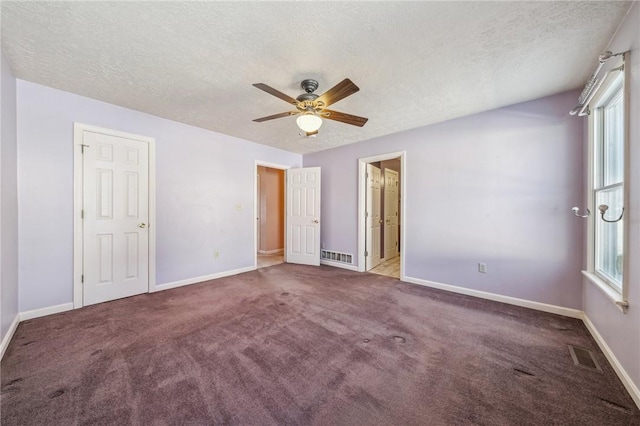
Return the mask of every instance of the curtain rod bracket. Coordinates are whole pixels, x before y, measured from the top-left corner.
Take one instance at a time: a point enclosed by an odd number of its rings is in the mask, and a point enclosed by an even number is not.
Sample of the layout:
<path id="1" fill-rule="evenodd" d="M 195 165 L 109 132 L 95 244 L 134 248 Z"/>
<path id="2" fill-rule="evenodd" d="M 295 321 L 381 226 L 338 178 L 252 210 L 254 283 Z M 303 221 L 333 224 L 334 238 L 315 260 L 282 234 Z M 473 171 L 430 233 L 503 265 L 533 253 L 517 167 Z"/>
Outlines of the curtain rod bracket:
<path id="1" fill-rule="evenodd" d="M 588 104 L 591 99 L 594 88 L 599 87 L 596 83 L 598 82 L 598 75 L 606 61 L 613 57 L 624 55 L 628 51 L 613 54 L 611 51 L 606 51 L 598 56 L 598 64 L 595 71 L 587 81 L 578 99 L 577 107 L 570 111 L 570 115 L 575 115 L 582 116 L 589 115 L 589 112 L 584 112 L 585 106 L 588 108 Z M 624 61 L 622 65 L 609 71 L 609 72 L 616 71 L 620 71 L 624 70 Z"/>

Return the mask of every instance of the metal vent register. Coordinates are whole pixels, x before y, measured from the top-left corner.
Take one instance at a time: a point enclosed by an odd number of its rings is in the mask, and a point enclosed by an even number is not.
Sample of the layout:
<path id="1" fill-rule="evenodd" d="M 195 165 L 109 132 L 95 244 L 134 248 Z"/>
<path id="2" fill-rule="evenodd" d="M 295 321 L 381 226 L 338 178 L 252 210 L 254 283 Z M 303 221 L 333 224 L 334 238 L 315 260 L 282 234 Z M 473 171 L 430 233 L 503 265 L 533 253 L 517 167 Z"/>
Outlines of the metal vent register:
<path id="1" fill-rule="evenodd" d="M 352 264 L 353 262 L 353 256 L 350 254 L 342 253 L 333 251 L 325 250 L 321 250 L 321 260 L 327 260 L 334 261 L 343 263 Z"/>
<path id="2" fill-rule="evenodd" d="M 602 370 L 591 351 L 587 349 L 568 345 L 570 353 L 575 365 L 595 370 L 602 371 Z"/>

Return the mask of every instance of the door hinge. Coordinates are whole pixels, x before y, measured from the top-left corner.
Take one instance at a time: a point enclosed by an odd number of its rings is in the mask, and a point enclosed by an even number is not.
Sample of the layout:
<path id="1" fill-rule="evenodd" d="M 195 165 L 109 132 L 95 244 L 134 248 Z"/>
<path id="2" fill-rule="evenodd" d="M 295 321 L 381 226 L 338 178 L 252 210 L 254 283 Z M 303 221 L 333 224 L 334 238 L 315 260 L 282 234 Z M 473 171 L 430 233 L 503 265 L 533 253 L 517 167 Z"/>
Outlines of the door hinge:
<path id="1" fill-rule="evenodd" d="M 395 212 L 395 216 L 397 217 L 398 216 L 398 212 Z"/>
<path id="2" fill-rule="evenodd" d="M 365 178 L 368 179 L 369 177 L 368 171 L 366 174 L 365 172 Z"/>
<path id="3" fill-rule="evenodd" d="M 84 219 L 84 209 L 82 209 L 81 212 L 81 219 Z"/>
<path id="4" fill-rule="evenodd" d="M 84 154 L 85 147 L 89 147 L 89 145 L 83 144 L 81 144 L 81 153 Z"/>
<path id="5" fill-rule="evenodd" d="M 368 251 L 365 251 L 365 257 L 369 256 L 369 255 Z"/>
<path id="6" fill-rule="evenodd" d="M 82 273 L 81 278 L 81 283 L 84 283 L 84 276 Z"/>
<path id="7" fill-rule="evenodd" d="M 366 218 L 370 216 L 369 215 L 368 212 L 365 212 L 365 216 Z"/>

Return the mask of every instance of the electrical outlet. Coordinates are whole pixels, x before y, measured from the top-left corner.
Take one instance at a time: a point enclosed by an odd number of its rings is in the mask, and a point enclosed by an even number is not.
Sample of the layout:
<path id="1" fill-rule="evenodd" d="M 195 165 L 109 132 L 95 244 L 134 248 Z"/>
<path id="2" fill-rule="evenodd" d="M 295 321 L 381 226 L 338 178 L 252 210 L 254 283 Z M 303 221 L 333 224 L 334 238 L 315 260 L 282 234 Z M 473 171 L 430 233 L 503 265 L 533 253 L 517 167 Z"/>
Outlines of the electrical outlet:
<path id="1" fill-rule="evenodd" d="M 323 241 L 321 244 L 321 248 L 324 249 L 326 248 L 325 244 Z"/>
<path id="2" fill-rule="evenodd" d="M 214 253 L 214 258 L 217 259 L 219 258 L 219 253 L 220 252 L 216 251 Z"/>
<path id="3" fill-rule="evenodd" d="M 482 273 L 486 273 L 487 271 L 487 265 L 488 264 L 480 262 L 482 263 L 478 263 L 478 272 Z"/>
<path id="4" fill-rule="evenodd" d="M 236 205 L 235 203 L 235 208 L 237 211 L 241 211 L 242 209 L 242 204 L 238 203 Z"/>

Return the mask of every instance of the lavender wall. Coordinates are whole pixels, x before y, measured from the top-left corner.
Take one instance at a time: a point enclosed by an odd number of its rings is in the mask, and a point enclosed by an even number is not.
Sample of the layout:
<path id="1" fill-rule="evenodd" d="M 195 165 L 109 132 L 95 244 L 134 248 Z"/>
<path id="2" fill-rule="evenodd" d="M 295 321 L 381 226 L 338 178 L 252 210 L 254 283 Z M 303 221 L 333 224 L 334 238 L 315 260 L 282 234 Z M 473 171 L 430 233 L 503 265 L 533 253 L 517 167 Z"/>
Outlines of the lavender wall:
<path id="1" fill-rule="evenodd" d="M 17 190 L 17 143 L 16 120 L 16 80 L 5 57 L 3 52 L 0 59 L 1 88 L 0 93 L 1 103 L 0 107 L 1 115 L 0 133 L 1 137 L 0 156 L 1 183 L 0 236 L 1 243 L 0 248 L 0 282 L 0 339 L 4 339 L 5 336 L 18 313 L 18 213 Z"/>
<path id="2" fill-rule="evenodd" d="M 628 255 L 630 260 L 628 301 L 631 306 L 625 315 L 589 281 L 584 279 L 584 292 L 583 309 L 593 323 L 637 388 L 640 388 L 640 254 L 637 250 L 640 246 L 640 84 L 640 4 L 635 3 L 632 7 L 621 27 L 608 48 L 614 52 L 631 50 L 630 113 L 630 179 L 628 183 L 630 191 L 629 204 L 625 210 L 630 226 L 629 243 L 630 251 Z"/>
<path id="3" fill-rule="evenodd" d="M 406 150 L 406 170 L 402 170 L 406 192 L 406 219 L 405 274 L 410 277 L 572 308 L 581 309 L 582 285 L 580 273 L 583 263 L 581 244 L 584 233 L 583 224 L 570 213 L 571 206 L 583 204 L 583 130 L 581 121 L 567 115 L 577 99 L 577 93 L 570 92 L 426 127 L 304 156 L 304 165 L 323 167 L 322 206 L 323 225 L 321 239 L 327 249 L 356 254 L 357 250 L 357 158 Z M 488 274 L 477 273 L 477 262 L 488 263 Z"/>
<path id="4" fill-rule="evenodd" d="M 254 195 L 255 159 L 296 167 L 301 165 L 302 156 L 97 101 L 25 81 L 17 80 L 19 206 L 20 210 L 20 312 L 72 302 L 73 170 L 73 123 L 78 122 L 156 138 L 157 280 L 158 285 L 246 267 L 254 266 Z M 219 258 L 214 258 L 214 251 L 219 251 Z"/>

